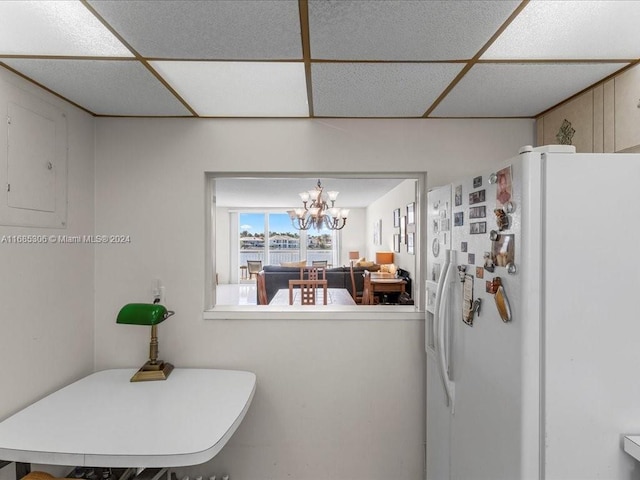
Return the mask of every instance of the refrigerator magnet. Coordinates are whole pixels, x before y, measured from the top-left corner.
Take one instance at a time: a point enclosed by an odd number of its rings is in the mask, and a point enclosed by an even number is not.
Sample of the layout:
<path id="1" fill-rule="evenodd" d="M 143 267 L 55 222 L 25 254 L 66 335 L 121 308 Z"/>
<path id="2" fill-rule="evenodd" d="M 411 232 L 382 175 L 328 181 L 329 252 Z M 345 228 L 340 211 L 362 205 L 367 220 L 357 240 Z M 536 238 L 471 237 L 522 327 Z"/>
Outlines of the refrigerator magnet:
<path id="1" fill-rule="evenodd" d="M 507 202 L 511 200 L 512 192 L 512 181 L 511 166 L 503 168 L 496 173 L 497 177 L 496 185 L 497 183 L 496 203 L 498 208 L 503 207 Z"/>
<path id="2" fill-rule="evenodd" d="M 486 198 L 486 194 L 485 190 L 478 190 L 480 191 L 471 192 L 469 195 L 469 205 L 485 202 Z"/>
<path id="3" fill-rule="evenodd" d="M 486 216 L 486 206 L 477 206 L 475 207 L 470 207 L 469 212 L 469 218 L 485 218 Z"/>
<path id="4" fill-rule="evenodd" d="M 482 267 L 476 267 L 475 273 L 476 277 L 477 278 L 482 279 L 484 275 L 484 268 Z"/>
<path id="5" fill-rule="evenodd" d="M 508 215 L 506 213 L 502 208 L 495 208 L 494 212 L 496 216 L 496 221 L 499 231 L 502 231 L 508 229 L 510 224 Z"/>
<path id="6" fill-rule="evenodd" d="M 505 267 L 510 263 L 514 263 L 515 255 L 515 235 L 511 234 L 500 235 L 498 239 L 492 242 L 491 260 L 494 264 L 501 267 Z"/>
<path id="7" fill-rule="evenodd" d="M 484 259 L 484 269 L 489 272 L 493 272 L 495 270 L 495 266 L 492 259 L 491 254 L 490 252 L 485 252 L 483 257 Z"/>
<path id="8" fill-rule="evenodd" d="M 485 234 L 486 232 L 486 222 L 473 222 L 475 223 L 470 223 L 470 234 Z"/>

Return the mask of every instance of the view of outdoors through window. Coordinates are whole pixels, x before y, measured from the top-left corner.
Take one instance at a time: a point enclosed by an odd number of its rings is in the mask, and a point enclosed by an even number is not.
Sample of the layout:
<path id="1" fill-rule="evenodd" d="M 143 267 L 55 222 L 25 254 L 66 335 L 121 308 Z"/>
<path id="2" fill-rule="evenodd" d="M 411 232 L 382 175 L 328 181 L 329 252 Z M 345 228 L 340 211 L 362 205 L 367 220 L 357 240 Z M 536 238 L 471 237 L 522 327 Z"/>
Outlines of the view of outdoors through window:
<path id="1" fill-rule="evenodd" d="M 294 228 L 287 213 L 239 213 L 239 265 L 245 265 L 247 260 L 261 260 L 264 265 L 276 265 L 287 262 L 297 262 L 303 260 L 308 264 L 318 260 L 323 260 L 333 264 L 335 240 L 333 232 L 327 229 L 300 231 Z"/>

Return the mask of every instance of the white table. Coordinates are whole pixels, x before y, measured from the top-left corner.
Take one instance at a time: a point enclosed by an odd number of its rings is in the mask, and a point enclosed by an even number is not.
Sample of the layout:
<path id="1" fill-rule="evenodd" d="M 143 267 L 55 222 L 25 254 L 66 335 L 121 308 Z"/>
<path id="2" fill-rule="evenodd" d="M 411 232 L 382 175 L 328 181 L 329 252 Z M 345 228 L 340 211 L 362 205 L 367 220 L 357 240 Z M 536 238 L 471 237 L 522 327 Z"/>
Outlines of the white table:
<path id="1" fill-rule="evenodd" d="M 351 295 L 347 289 L 339 288 L 327 288 L 327 305 L 356 305 Z M 289 289 L 279 289 L 269 303 L 269 305 L 289 305 Z M 323 306 L 323 288 L 317 289 L 316 305 Z M 300 305 L 300 289 L 294 289 L 294 294 L 293 305 Z"/>
<path id="2" fill-rule="evenodd" d="M 629 435 L 624 437 L 624 448 L 625 452 L 626 452 L 640 462 L 640 435 Z"/>
<path id="3" fill-rule="evenodd" d="M 101 371 L 88 376 L 38 401 L 0 423 L 0 460 L 57 465 L 109 467 L 174 467 L 201 464 L 213 458 L 223 447 L 238 427 L 247 412 L 255 391 L 256 377 L 252 372 L 208 369 L 185 369 L 175 368 L 166 381 L 129 382 L 136 369 L 118 369 Z"/>

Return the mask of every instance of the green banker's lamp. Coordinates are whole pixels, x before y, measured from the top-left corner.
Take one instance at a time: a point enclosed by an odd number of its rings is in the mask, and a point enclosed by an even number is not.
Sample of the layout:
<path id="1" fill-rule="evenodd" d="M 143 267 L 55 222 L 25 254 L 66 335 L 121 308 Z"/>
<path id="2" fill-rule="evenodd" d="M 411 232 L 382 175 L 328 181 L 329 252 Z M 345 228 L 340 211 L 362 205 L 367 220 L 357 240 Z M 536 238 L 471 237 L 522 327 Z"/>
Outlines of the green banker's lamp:
<path id="1" fill-rule="evenodd" d="M 168 310 L 164 306 L 157 304 L 134 303 L 125 305 L 120 311 L 117 318 L 117 324 L 144 325 L 151 326 L 151 336 L 149 352 L 149 360 L 131 377 L 131 382 L 158 380 L 166 380 L 174 367 L 172 364 L 158 359 L 158 348 L 157 325 L 176 313 Z"/>

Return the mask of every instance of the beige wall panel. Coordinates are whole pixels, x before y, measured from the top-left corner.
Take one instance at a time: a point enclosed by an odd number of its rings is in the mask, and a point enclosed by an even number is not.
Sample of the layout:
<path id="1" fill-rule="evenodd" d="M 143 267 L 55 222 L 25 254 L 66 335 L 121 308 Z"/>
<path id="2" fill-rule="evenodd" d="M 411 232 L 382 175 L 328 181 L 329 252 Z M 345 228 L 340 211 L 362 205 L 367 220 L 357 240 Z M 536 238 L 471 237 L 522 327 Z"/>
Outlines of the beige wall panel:
<path id="1" fill-rule="evenodd" d="M 604 86 L 601 84 L 592 89 L 593 95 L 593 142 L 592 151 L 595 153 L 602 153 L 604 150 Z"/>
<path id="2" fill-rule="evenodd" d="M 614 122 L 615 112 L 615 81 L 612 79 L 604 83 L 603 88 L 603 151 L 606 153 L 613 153 L 615 150 L 615 126 Z"/>
<path id="3" fill-rule="evenodd" d="M 625 150 L 640 144 L 640 65 L 630 69 L 619 75 L 615 79 L 615 100 L 614 104 L 615 112 L 615 152 Z"/>
<path id="4" fill-rule="evenodd" d="M 544 123 L 543 144 L 557 144 L 562 143 L 558 140 L 557 136 L 565 119 L 570 122 L 571 126 L 575 131 L 572 136 L 570 144 L 575 146 L 577 152 L 587 153 L 592 152 L 593 146 L 593 92 L 590 90 L 569 102 L 558 107 L 544 116 Z"/>
<path id="5" fill-rule="evenodd" d="M 539 117 L 536 121 L 536 146 L 540 146 L 544 144 L 543 142 L 544 140 L 544 117 Z"/>

